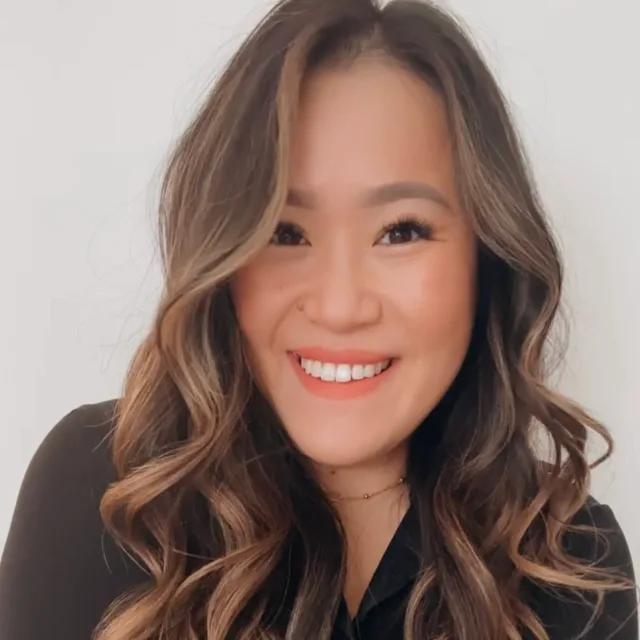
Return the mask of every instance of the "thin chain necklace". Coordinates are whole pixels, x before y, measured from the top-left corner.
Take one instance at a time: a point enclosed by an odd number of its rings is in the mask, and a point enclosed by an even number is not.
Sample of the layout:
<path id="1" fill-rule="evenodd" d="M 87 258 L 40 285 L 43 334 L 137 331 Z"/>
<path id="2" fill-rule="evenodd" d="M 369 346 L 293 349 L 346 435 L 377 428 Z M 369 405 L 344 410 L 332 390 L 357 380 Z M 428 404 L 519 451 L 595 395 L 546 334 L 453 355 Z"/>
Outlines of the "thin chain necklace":
<path id="1" fill-rule="evenodd" d="M 339 494 L 337 494 L 330 498 L 330 501 L 337 502 L 347 500 L 365 500 L 377 496 L 390 490 L 404 483 L 407 477 L 403 476 L 399 480 L 388 486 L 375 492 L 371 493 L 366 493 L 361 495 L 355 496 L 346 496 Z"/>

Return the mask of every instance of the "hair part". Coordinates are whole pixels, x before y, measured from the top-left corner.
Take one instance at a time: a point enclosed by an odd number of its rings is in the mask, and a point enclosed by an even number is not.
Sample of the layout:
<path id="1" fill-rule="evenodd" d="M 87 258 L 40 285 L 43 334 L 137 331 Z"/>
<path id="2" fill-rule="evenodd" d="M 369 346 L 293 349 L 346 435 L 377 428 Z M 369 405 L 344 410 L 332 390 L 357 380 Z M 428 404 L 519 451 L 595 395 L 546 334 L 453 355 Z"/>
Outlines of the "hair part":
<path id="1" fill-rule="evenodd" d="M 97 640 L 260 638 L 269 639 L 329 638 L 341 595 L 345 551 L 340 521 L 251 379 L 229 291 L 230 278 L 266 245 L 277 223 L 286 196 L 292 133 L 304 80 L 321 68 L 344 69 L 364 56 L 387 60 L 417 74 L 441 96 L 448 120 L 461 202 L 479 239 L 479 301 L 473 339 L 462 369 L 450 390 L 412 437 L 408 481 L 421 524 L 423 567 L 411 595 L 405 619 L 405 638 L 514 640 L 526 629 L 538 640 L 549 640 L 541 622 L 521 597 L 523 583 L 592 595 L 596 620 L 605 591 L 632 587 L 628 581 L 569 555 L 561 541 L 587 497 L 591 467 L 584 452 L 589 432 L 604 438 L 608 457 L 613 443 L 606 429 L 579 407 L 546 386 L 549 334 L 558 310 L 562 286 L 562 264 L 504 98 L 463 25 L 428 1 L 394 0 L 382 7 L 370 0 L 283 0 L 263 19 L 238 50 L 172 152 L 162 186 L 159 219 L 165 286 L 152 329 L 133 358 L 118 409 L 111 447 L 119 477 L 102 499 L 101 514 L 114 539 L 150 573 L 150 585 L 115 602 L 98 629 Z M 542 465 L 534 444 L 538 433 L 547 434 L 552 448 L 549 465 Z"/>

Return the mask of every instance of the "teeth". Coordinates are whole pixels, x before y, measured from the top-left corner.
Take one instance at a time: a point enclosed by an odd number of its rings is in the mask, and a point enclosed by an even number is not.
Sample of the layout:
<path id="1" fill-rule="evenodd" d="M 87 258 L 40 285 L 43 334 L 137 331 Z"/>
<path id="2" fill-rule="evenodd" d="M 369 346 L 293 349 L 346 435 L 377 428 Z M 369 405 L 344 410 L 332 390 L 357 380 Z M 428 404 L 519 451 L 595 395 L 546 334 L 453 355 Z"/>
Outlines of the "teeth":
<path id="1" fill-rule="evenodd" d="M 391 363 L 391 358 L 374 364 L 358 364 L 354 365 L 327 363 L 307 359 L 298 357 L 301 366 L 308 375 L 322 380 L 328 382 L 336 382 L 340 383 L 367 378 L 372 378 L 378 375 L 389 367 Z"/>

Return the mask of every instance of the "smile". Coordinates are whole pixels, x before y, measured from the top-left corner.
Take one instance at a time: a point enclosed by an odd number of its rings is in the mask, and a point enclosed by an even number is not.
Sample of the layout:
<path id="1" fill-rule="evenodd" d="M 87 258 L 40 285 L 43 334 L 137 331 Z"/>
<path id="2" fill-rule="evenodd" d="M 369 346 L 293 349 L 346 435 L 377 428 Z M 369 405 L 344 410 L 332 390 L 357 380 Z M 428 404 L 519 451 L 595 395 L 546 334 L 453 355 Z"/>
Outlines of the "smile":
<path id="1" fill-rule="evenodd" d="M 330 351 L 318 348 L 307 348 L 297 352 L 288 352 L 288 356 L 294 371 L 303 388 L 315 396 L 331 400 L 348 400 L 367 395 L 375 391 L 388 380 L 396 369 L 395 363 L 398 358 L 382 354 L 354 350 L 344 351 Z"/>
<path id="2" fill-rule="evenodd" d="M 391 366 L 392 359 L 383 360 L 376 363 L 364 364 L 350 364 L 326 362 L 304 358 L 294 353 L 300 366 L 307 375 L 325 382 L 345 383 L 373 378 L 379 375 Z"/>

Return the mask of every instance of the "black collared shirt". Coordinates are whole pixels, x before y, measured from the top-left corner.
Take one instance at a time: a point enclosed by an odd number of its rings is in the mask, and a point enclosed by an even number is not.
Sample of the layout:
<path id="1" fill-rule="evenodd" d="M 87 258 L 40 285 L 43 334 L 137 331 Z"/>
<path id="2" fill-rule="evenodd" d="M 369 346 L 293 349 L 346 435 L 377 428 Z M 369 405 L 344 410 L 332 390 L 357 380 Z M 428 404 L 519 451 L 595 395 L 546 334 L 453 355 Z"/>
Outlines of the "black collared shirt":
<path id="1" fill-rule="evenodd" d="M 375 571 L 370 584 L 365 592 L 355 617 L 351 619 L 346 604 L 343 599 L 337 614 L 332 640 L 355 640 L 402 639 L 402 633 L 404 613 L 409 595 L 420 567 L 420 559 L 418 551 L 418 525 L 415 512 L 410 509 L 405 515 Z"/>
<path id="2" fill-rule="evenodd" d="M 147 581 L 147 575 L 125 556 L 104 532 L 98 509 L 100 499 L 106 487 L 116 476 L 107 450 L 114 403 L 84 406 L 71 413 L 52 430 L 34 456 L 22 485 L 12 524 L 0 564 L 0 640 L 89 640 L 100 618 L 114 598 Z M 401 640 L 405 607 L 420 565 L 417 517 L 411 508 L 404 518 L 386 551 L 363 598 L 355 619 L 351 620 L 343 601 L 336 618 L 332 640 Z M 591 610 L 580 603 L 563 602 L 542 589 L 529 585 L 522 595 L 538 615 L 552 640 L 566 640 L 577 636 L 588 620 Z M 607 594 L 604 612 L 598 623 L 585 638 L 589 640 L 638 640 L 635 594 L 630 591 Z M 610 547 L 607 566 L 623 568 L 631 578 L 633 574 L 628 546 L 613 514 L 608 507 L 591 500 L 579 514 L 577 520 L 609 530 L 607 536 Z M 576 538 L 569 541 L 571 553 L 582 558 L 596 557 L 593 540 Z"/>
<path id="3" fill-rule="evenodd" d="M 342 602 L 337 618 L 332 640 L 365 640 L 402 639 L 403 620 L 407 602 L 420 567 L 418 522 L 415 512 L 410 509 L 405 516 L 377 568 L 354 619 L 350 620 L 346 605 Z M 527 582 L 523 587 L 523 596 L 541 619 L 551 640 L 565 640 L 576 638 L 589 621 L 592 609 L 578 602 L 563 602 L 549 592 Z M 637 600 L 635 593 L 628 591 L 607 594 L 604 611 L 597 623 L 585 637 L 589 640 L 602 640 L 606 638 L 617 640 L 638 640 L 638 619 L 635 611 Z M 627 576 L 633 579 L 633 568 L 626 540 L 610 508 L 590 498 L 584 508 L 575 517 L 574 523 L 595 526 L 609 531 L 610 552 L 607 559 L 609 567 L 623 568 Z M 602 538 L 597 549 L 592 538 L 575 536 L 567 542 L 571 554 L 584 559 L 601 557 L 605 542 Z M 523 635 L 526 640 L 533 640 L 533 636 Z"/>

